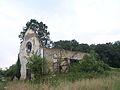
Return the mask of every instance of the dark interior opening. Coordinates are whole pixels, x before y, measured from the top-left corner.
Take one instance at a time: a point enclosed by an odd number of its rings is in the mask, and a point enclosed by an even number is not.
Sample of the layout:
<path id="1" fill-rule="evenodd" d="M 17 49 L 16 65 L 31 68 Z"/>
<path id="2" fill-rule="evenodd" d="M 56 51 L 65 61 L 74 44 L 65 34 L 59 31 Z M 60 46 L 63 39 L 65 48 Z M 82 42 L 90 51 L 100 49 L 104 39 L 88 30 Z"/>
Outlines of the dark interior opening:
<path id="1" fill-rule="evenodd" d="M 75 59 L 70 59 L 70 63 L 72 64 L 73 63 L 79 63 L 79 60 Z"/>
<path id="2" fill-rule="evenodd" d="M 27 53 L 30 53 L 31 52 L 32 46 L 31 42 L 28 42 L 26 45 L 27 51 L 26 49 Z"/>

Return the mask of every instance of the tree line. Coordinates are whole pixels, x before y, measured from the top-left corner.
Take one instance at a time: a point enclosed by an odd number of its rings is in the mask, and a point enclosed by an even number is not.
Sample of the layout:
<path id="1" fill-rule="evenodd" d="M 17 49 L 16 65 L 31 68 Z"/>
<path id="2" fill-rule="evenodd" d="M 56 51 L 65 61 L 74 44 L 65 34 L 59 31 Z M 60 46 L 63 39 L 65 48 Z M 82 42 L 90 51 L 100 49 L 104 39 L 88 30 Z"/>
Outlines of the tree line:
<path id="1" fill-rule="evenodd" d="M 38 20 L 32 19 L 26 23 L 26 25 L 21 32 L 19 36 L 19 37 L 21 41 L 22 42 L 24 38 L 24 36 L 26 32 L 28 29 L 32 29 L 37 34 L 39 39 L 41 42 L 43 47 L 52 48 L 56 48 L 68 50 L 73 51 L 78 51 L 88 53 L 90 53 L 91 50 L 93 50 L 99 55 L 100 59 L 104 61 L 107 64 L 112 67 L 118 67 L 119 69 L 120 65 L 120 41 L 117 41 L 113 43 L 109 42 L 110 43 L 100 44 L 96 44 L 98 45 L 92 44 L 90 45 L 82 43 L 80 45 L 79 42 L 74 39 L 72 40 L 63 40 L 57 41 L 55 42 L 51 41 L 50 37 L 50 33 L 47 30 L 48 26 L 41 21 L 41 22 L 36 21 Z"/>
<path id="2" fill-rule="evenodd" d="M 109 42 L 110 43 L 100 44 L 95 44 L 97 45 L 93 44 L 89 45 L 87 44 L 81 43 L 83 44 L 79 44 L 79 41 L 78 43 L 75 39 L 73 40 L 62 40 L 54 42 L 53 43 L 53 47 L 51 48 L 56 48 L 68 50 L 73 51 L 78 51 L 86 53 L 90 53 L 91 50 L 93 50 L 99 55 L 100 59 L 104 61 L 104 63 L 105 63 L 112 67 L 119 68 L 120 68 L 120 41 L 117 41 L 113 43 Z"/>
<path id="3" fill-rule="evenodd" d="M 98 59 L 102 61 L 106 64 L 112 67 L 119 68 L 120 68 L 120 41 L 117 41 L 113 43 L 109 42 L 110 43 L 100 44 L 92 44 L 90 45 L 82 43 L 81 44 L 77 41 L 75 39 L 71 40 L 62 40 L 54 42 L 50 40 L 50 34 L 47 30 L 48 26 L 41 21 L 41 22 L 36 21 L 38 20 L 32 19 L 31 20 L 27 22 L 25 27 L 24 27 L 22 32 L 21 30 L 19 37 L 21 41 L 21 43 L 23 42 L 25 34 L 28 29 L 32 29 L 38 36 L 38 37 L 42 44 L 41 46 L 48 48 L 56 48 L 68 50 L 73 51 L 77 51 L 87 53 L 91 54 L 89 53 L 92 51 L 93 51 L 98 54 L 97 58 L 95 59 Z M 16 64 L 13 65 L 8 68 L 10 69 L 4 70 L 0 69 L 0 77 L 4 76 L 8 77 L 12 77 L 16 76 L 19 80 L 20 78 L 20 70 L 21 66 L 19 58 L 19 57 L 18 55 L 18 59 L 16 63 Z M 99 64 L 99 62 L 95 65 L 93 65 L 94 63 L 92 59 L 93 64 L 90 66 L 95 66 L 95 68 L 97 64 L 97 66 L 102 65 L 104 65 L 100 62 Z M 85 62 L 85 66 L 89 60 L 89 59 L 91 60 L 91 57 L 89 57 L 87 62 Z M 84 64 L 84 62 L 80 65 L 80 66 Z M 97 61 L 95 60 L 94 60 L 95 62 Z M 73 72 L 75 70 L 74 68 Z M 90 63 L 92 62 L 90 61 Z M 98 69 L 97 71 L 99 71 Z"/>

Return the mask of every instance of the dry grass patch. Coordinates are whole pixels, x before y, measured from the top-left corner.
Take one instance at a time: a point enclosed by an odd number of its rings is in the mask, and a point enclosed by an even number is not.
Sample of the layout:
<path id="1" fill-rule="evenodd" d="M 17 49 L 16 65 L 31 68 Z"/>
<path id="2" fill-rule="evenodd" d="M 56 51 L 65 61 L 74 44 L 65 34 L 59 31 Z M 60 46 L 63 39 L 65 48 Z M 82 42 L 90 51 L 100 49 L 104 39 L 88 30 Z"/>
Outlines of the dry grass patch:
<path id="1" fill-rule="evenodd" d="M 70 82 L 66 81 L 62 82 L 57 86 L 53 86 L 48 84 L 33 84 L 29 82 L 15 82 L 17 81 L 13 82 L 9 82 L 7 86 L 7 89 L 5 90 L 119 90 L 115 88 L 114 85 L 116 83 L 120 83 L 120 78 L 116 77 L 117 76 L 113 76 L 111 77 L 104 78 L 92 79 L 84 79 L 80 81 Z"/>

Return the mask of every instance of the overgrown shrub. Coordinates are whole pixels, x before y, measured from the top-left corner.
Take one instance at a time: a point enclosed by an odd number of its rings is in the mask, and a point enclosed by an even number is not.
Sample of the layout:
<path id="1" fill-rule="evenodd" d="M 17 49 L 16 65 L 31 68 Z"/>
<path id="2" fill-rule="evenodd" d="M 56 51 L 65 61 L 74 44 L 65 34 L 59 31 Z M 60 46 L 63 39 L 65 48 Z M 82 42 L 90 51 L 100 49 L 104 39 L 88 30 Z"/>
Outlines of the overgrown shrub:
<path id="1" fill-rule="evenodd" d="M 43 75 L 47 74 L 47 64 L 45 58 L 41 58 L 41 57 L 35 54 L 33 55 L 29 58 L 29 61 L 31 61 L 27 64 L 29 69 L 30 69 L 32 74 L 34 74 L 34 78 L 36 79 L 40 79 Z"/>
<path id="2" fill-rule="evenodd" d="M 14 64 L 10 66 L 5 72 L 5 77 L 7 77 L 11 78 L 15 75 L 16 69 L 16 64 Z"/>
<path id="3" fill-rule="evenodd" d="M 81 61 L 80 62 L 80 71 L 85 72 L 91 72 L 102 73 L 107 70 L 110 70 L 110 67 L 101 60 L 100 59 L 98 55 L 93 51 L 91 51 L 89 55 L 85 55 Z"/>
<path id="4" fill-rule="evenodd" d="M 15 76 L 16 78 L 17 76 L 18 81 L 20 79 L 21 73 L 20 74 L 21 66 L 19 56 L 18 54 L 18 59 L 16 63 L 16 64 L 11 65 L 9 68 L 4 71 L 5 73 L 5 75 L 4 76 L 10 80 L 13 80 Z"/>
<path id="5" fill-rule="evenodd" d="M 91 51 L 90 54 L 86 54 L 83 58 L 79 63 L 74 63 L 70 65 L 70 71 L 69 71 L 67 79 L 70 79 L 68 80 L 73 81 L 84 78 L 94 78 L 99 77 L 99 75 L 103 74 L 103 76 L 106 72 L 104 71 L 110 70 L 110 67 L 101 60 L 100 59 L 98 55 L 93 51 Z"/>

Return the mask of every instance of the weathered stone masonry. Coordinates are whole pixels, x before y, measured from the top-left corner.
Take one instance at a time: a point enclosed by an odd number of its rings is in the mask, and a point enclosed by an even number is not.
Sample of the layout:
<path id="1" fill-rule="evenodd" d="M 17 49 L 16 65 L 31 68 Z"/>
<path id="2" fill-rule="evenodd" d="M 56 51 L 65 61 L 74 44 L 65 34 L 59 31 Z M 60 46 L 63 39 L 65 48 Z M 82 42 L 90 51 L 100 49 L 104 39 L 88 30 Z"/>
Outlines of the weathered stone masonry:
<path id="1" fill-rule="evenodd" d="M 26 79 L 26 75 L 27 71 L 26 73 L 27 68 L 26 65 L 28 62 L 28 58 L 33 54 L 37 53 L 35 54 L 42 56 L 40 57 L 45 57 L 46 59 L 49 63 L 49 70 L 52 72 L 54 72 L 56 67 L 54 64 L 57 62 L 62 61 L 62 60 L 64 61 L 59 64 L 64 67 L 62 67 L 63 70 L 67 69 L 66 68 L 63 64 L 67 63 L 65 61 L 67 60 L 69 64 L 70 62 L 70 60 L 78 60 L 82 59 L 85 53 L 78 52 L 74 52 L 62 49 L 57 49 L 45 48 L 41 47 L 41 44 L 38 38 L 37 37 L 36 33 L 32 30 L 30 29 L 29 28 L 25 34 L 23 42 L 21 43 L 19 55 L 21 64 L 21 79 Z"/>

